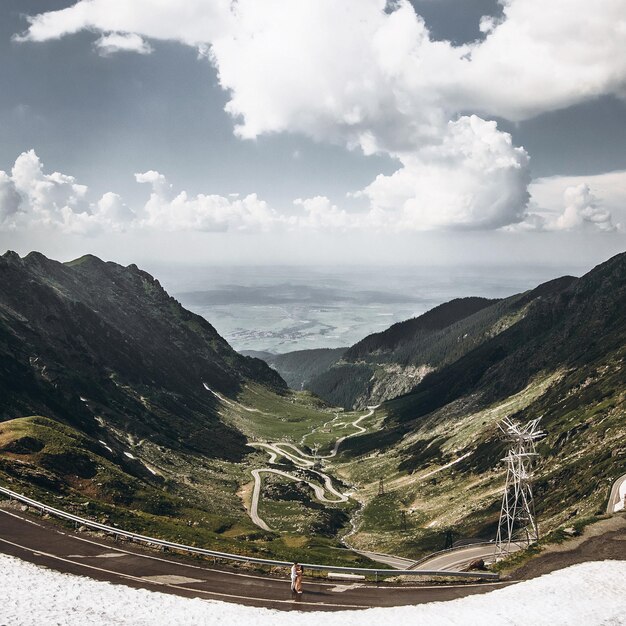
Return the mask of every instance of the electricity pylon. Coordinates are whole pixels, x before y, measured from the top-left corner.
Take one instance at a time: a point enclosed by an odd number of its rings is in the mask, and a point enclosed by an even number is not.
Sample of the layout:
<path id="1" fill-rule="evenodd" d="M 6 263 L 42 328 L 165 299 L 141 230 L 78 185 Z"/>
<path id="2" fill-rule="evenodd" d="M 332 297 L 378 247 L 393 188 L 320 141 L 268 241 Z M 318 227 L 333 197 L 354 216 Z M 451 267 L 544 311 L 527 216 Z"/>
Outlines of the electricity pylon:
<path id="1" fill-rule="evenodd" d="M 499 426 L 505 437 L 512 445 L 503 461 L 506 463 L 507 469 L 506 481 L 496 539 L 496 559 L 503 557 L 511 552 L 512 545 L 519 547 L 527 547 L 531 544 L 538 541 L 539 535 L 536 521 L 532 488 L 532 463 L 538 455 L 536 451 L 536 441 L 546 434 L 538 429 L 539 418 L 532 420 L 523 426 L 506 418 Z"/>

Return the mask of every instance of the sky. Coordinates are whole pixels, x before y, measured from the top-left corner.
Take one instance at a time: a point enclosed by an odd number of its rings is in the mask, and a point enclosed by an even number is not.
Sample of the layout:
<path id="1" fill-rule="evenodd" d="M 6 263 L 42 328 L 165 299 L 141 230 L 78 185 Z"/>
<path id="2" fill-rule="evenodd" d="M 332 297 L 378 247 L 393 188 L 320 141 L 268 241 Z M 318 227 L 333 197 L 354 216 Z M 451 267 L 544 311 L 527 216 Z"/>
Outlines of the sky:
<path id="1" fill-rule="evenodd" d="M 0 251 L 13 248 L 23 255 L 34 248 L 63 261 L 88 252 L 124 263 L 456 265 L 530 263 L 590 266 L 626 249 L 626 0 L 462 0 L 237 0 L 160 0 L 3 0 L 0 4 Z"/>

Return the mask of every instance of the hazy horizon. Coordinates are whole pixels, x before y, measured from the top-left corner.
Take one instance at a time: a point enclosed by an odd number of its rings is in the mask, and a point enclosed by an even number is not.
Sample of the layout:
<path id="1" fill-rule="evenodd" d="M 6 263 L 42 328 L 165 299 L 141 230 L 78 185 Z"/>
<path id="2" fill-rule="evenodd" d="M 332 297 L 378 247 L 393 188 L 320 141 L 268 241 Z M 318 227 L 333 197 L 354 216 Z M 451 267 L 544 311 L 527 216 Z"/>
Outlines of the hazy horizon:
<path id="1" fill-rule="evenodd" d="M 251 350 L 281 353 L 304 349 L 342 347 L 351 345 L 369 334 L 384 330 L 394 323 L 417 316 L 442 303 L 458 297 L 478 296 L 489 298 L 502 298 L 533 288 L 542 283 L 567 274 L 579 276 L 591 268 L 576 266 L 549 266 L 527 265 L 511 267 L 384 267 L 365 266 L 345 268 L 276 266 L 204 267 L 171 268 L 153 272 L 164 287 L 187 308 L 205 317 L 236 350 Z"/>

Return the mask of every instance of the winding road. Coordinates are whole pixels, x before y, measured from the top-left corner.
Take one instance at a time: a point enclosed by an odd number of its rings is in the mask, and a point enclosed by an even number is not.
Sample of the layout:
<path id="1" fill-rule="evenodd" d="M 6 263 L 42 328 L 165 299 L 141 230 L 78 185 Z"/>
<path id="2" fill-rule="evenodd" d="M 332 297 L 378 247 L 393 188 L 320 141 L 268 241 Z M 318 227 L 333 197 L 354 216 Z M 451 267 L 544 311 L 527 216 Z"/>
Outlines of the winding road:
<path id="1" fill-rule="evenodd" d="M 313 491 L 317 500 L 325 504 L 335 504 L 348 501 L 350 494 L 340 492 L 334 487 L 331 476 L 313 469 L 318 461 L 332 459 L 336 456 L 342 443 L 347 439 L 368 432 L 360 423 L 373 415 L 378 406 L 368 406 L 368 412 L 351 422 L 334 423 L 336 427 L 353 427 L 355 431 L 337 438 L 330 453 L 325 455 L 310 455 L 292 442 L 250 442 L 249 446 L 265 450 L 269 454 L 268 464 L 276 464 L 280 456 L 286 458 L 299 468 L 318 475 L 324 486 L 310 481 L 295 474 L 269 467 L 259 468 L 251 470 L 254 482 L 249 514 L 253 523 L 263 530 L 271 532 L 271 528 L 261 517 L 258 510 L 261 493 L 263 474 L 273 474 L 298 482 L 306 483 Z M 418 561 L 392 555 L 350 548 L 355 552 L 373 560 L 400 569 L 408 569 L 423 568 L 431 570 L 452 571 L 465 571 L 474 560 L 482 559 L 490 564 L 495 558 L 495 544 L 476 544 L 434 554 L 430 558 Z M 626 474 L 615 482 L 610 500 L 618 508 L 623 498 L 622 490 L 626 490 Z M 424 475 L 423 479 L 452 466 L 466 458 L 471 451 L 457 459 Z M 337 414 L 335 418 L 316 428 L 301 438 L 301 444 L 314 433 L 330 426 L 340 418 Z M 226 400 L 205 385 L 205 387 L 220 399 L 234 405 L 232 401 Z"/>
<path id="2" fill-rule="evenodd" d="M 303 482 L 310 486 L 319 502 L 333 504 L 345 502 L 349 499 L 349 494 L 342 493 L 333 486 L 332 478 L 326 474 L 309 468 L 313 468 L 318 460 L 329 459 L 337 455 L 340 446 L 346 439 L 362 434 L 368 430 L 359 424 L 367 418 L 372 416 L 377 407 L 368 407 L 368 412 L 348 424 L 356 429 L 356 431 L 337 439 L 331 452 L 326 455 L 310 455 L 292 443 L 284 442 L 271 443 L 267 442 L 254 442 L 247 444 L 252 447 L 265 449 L 269 455 L 269 463 L 274 464 L 280 456 L 287 458 L 300 468 L 316 474 L 322 479 L 324 487 L 291 473 L 269 467 L 255 469 L 251 471 L 254 481 L 250 510 L 250 516 L 254 524 L 267 531 L 272 531 L 267 523 L 259 516 L 258 509 L 262 483 L 262 474 L 275 474 L 297 482 Z M 330 500 L 326 495 L 327 492 L 335 498 Z M 302 441 L 316 430 L 315 428 L 310 434 L 303 436 Z M 332 423 L 331 419 L 325 426 Z"/>

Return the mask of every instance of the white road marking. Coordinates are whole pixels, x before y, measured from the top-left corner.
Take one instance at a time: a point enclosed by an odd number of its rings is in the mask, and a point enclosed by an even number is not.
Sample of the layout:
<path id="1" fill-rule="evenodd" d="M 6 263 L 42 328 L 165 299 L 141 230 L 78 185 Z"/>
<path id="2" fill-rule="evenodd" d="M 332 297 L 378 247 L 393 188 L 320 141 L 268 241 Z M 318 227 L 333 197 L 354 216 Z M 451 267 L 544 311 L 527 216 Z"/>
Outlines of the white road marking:
<path id="1" fill-rule="evenodd" d="M 66 556 L 69 558 L 117 558 L 124 557 L 124 554 L 114 553 L 103 553 L 105 554 L 93 555 L 82 555 L 72 554 Z"/>
<path id="2" fill-rule="evenodd" d="M 54 529 L 54 532 L 75 540 L 122 553 L 120 556 L 128 555 L 141 558 L 163 562 L 171 565 L 202 570 L 208 572 L 237 577 L 267 581 L 270 580 L 277 583 L 290 584 L 290 580 L 273 578 L 251 574 L 232 571 L 187 563 L 156 556 L 151 554 L 147 554 L 131 551 L 101 543 L 88 538 L 64 532 L 58 529 Z M 19 520 L 44 528 L 44 526 L 25 518 L 2 509 L 0 511 Z M 325 586 L 332 587 L 335 583 L 316 582 L 316 586 Z M 370 588 L 377 588 L 373 586 Z"/>
<path id="3" fill-rule="evenodd" d="M 363 584 L 354 583 L 352 584 L 345 584 L 343 585 L 339 584 L 329 590 L 332 592 L 341 593 L 350 590 L 357 589 L 363 587 Z"/>
<path id="4" fill-rule="evenodd" d="M 154 582 L 161 583 L 169 585 L 175 585 L 190 584 L 204 582 L 209 582 L 202 579 L 196 579 L 183 576 L 171 575 L 155 575 L 153 576 L 143 576 L 142 579 L 150 582 Z"/>
<path id="5" fill-rule="evenodd" d="M 153 555 L 134 552 L 111 546 L 69 533 L 55 529 L 52 531 L 72 539 L 80 541 L 133 556 L 167 563 L 171 565 L 203 570 L 223 575 L 234 576 L 286 584 L 290 584 L 290 580 L 273 578 L 201 566 L 158 557 Z M 512 581 L 497 581 L 486 583 L 466 583 L 455 585 L 445 585 L 446 589 L 494 586 L 506 586 L 516 583 Z M 443 585 L 404 585 L 400 587 L 388 587 L 392 592 L 410 591 L 418 589 L 441 589 Z M 0 540 L 25 550 L 39 556 L 49 556 L 61 560 L 66 559 L 28 548 L 1 538 Z M 4 513 L 21 521 L 45 528 L 43 525 L 0 508 L 0 513 Z M 338 586 L 334 583 L 316 582 L 315 586 L 333 587 Z M 373 585 L 363 584 L 362 587 L 366 589 L 380 589 L 379 585 Z M 81 563 L 74 564 L 98 570 L 99 568 Z M 120 574 L 120 576 L 134 578 L 130 575 Z"/>
<path id="6" fill-rule="evenodd" d="M 174 586 L 166 583 L 155 581 L 148 581 L 143 578 L 97 567 L 80 562 L 74 561 L 48 553 L 33 550 L 25 546 L 0 538 L 0 542 L 11 545 L 37 556 L 43 556 L 89 569 L 131 580 L 154 585 L 189 591 L 200 594 L 238 600 L 246 600 L 260 603 L 275 604 L 292 604 L 294 600 L 283 600 L 279 599 L 273 600 L 260 597 L 255 597 L 230 594 L 191 588 L 182 586 Z M 299 601 L 299 604 L 315 606 L 323 606 L 339 608 L 355 608 L 359 609 L 370 608 L 364 605 L 337 604 L 320 602 L 313 602 Z"/>

